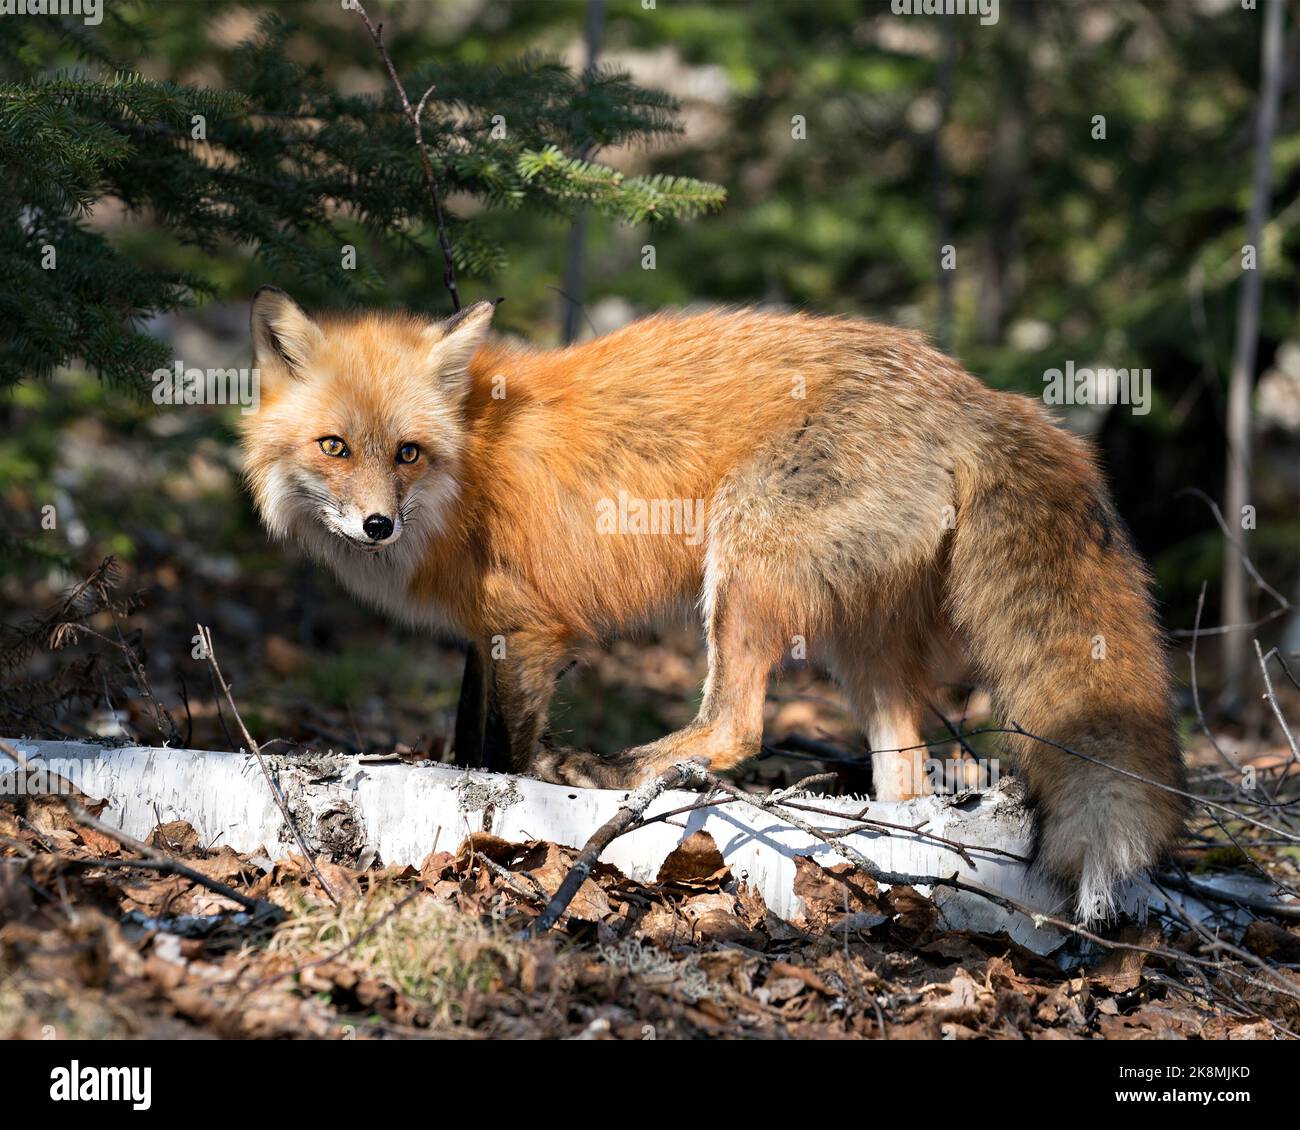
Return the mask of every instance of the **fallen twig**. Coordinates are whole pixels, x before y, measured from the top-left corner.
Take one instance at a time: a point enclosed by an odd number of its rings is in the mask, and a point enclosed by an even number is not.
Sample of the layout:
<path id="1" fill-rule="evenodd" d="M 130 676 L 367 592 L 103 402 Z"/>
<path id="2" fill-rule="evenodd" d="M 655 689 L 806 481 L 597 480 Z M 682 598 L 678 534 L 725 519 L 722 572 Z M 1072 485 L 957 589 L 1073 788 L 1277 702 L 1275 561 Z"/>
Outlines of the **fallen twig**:
<path id="1" fill-rule="evenodd" d="M 255 757 L 276 802 L 299 848 L 317 880 L 327 896 L 336 907 L 340 902 L 320 871 L 300 832 L 284 798 L 273 778 L 258 745 L 253 739 L 242 720 L 230 690 L 218 665 L 209 630 L 204 625 L 196 625 L 202 646 L 215 680 L 230 708 L 247 748 Z"/>
<path id="2" fill-rule="evenodd" d="M 1166 907 L 1170 909 L 1200 938 L 1201 944 L 1213 952 L 1225 954 L 1260 971 L 1269 979 L 1264 987 L 1299 1000 L 1300 994 L 1293 985 L 1282 978 L 1279 972 L 1258 956 L 1229 943 L 1220 936 L 1211 933 L 1180 904 L 1158 886 L 1139 878 L 1135 881 L 1148 890 L 1148 897 L 1153 893 L 1159 896 Z M 1251 977 L 1220 967 L 1221 974 L 1238 977 L 1250 983 L 1260 984 Z"/>
<path id="3" fill-rule="evenodd" d="M 1185 962 L 1210 969 L 1300 1000 L 1300 992 L 1278 978 L 1276 971 L 1259 962 L 1268 973 L 1272 983 L 1266 984 L 1254 978 L 1223 968 L 1222 964 L 1163 947 L 1144 946 L 1107 939 L 1075 923 L 1037 910 L 1009 897 L 951 876 L 902 875 L 885 871 L 877 867 L 840 838 L 844 833 L 828 834 L 784 812 L 775 813 L 783 805 L 771 801 L 770 797 L 757 797 L 704 770 L 703 775 L 714 789 L 720 789 L 739 801 L 778 815 L 794 826 L 825 843 L 876 881 L 892 885 L 946 887 L 979 895 L 1003 908 L 1025 916 L 1037 926 L 1049 925 L 1103 948 L 1135 951 L 1175 962 Z M 1225 945 L 1216 947 L 1226 951 L 1236 949 Z"/>
<path id="4" fill-rule="evenodd" d="M 1231 624 L 1202 629 L 1199 625 L 1191 631 L 1181 629 L 1173 630 L 1170 634 L 1176 637 L 1184 637 L 1192 635 L 1215 635 L 1250 629 L 1255 629 L 1292 610 L 1293 606 L 1289 600 L 1264 580 L 1241 543 L 1233 534 L 1216 502 L 1200 488 L 1188 487 L 1176 492 L 1175 497 L 1191 495 L 1203 501 L 1211 511 L 1225 539 L 1240 559 L 1245 570 L 1260 589 L 1277 603 L 1277 607 L 1259 619 L 1249 624 Z"/>
<path id="5" fill-rule="evenodd" d="M 598 828 L 588 840 L 571 869 L 541 914 L 521 933 L 524 939 L 543 934 L 555 925 L 590 874 L 600 855 L 614 839 L 637 826 L 649 805 L 664 791 L 683 784 L 701 783 L 711 776 L 695 762 L 682 762 L 644 783 L 632 791 L 614 815 Z"/>
<path id="6" fill-rule="evenodd" d="M 832 846 L 850 862 L 877 881 L 890 885 L 910 885 L 916 882 L 929 882 L 938 881 L 883 870 L 850 845 L 843 842 L 839 835 L 826 833 L 801 818 L 783 810 L 797 806 L 773 800 L 770 796 L 757 796 L 746 792 L 733 783 L 706 771 L 701 771 L 712 789 L 726 793 L 735 799 L 765 812 L 777 815 L 792 826 Z"/>

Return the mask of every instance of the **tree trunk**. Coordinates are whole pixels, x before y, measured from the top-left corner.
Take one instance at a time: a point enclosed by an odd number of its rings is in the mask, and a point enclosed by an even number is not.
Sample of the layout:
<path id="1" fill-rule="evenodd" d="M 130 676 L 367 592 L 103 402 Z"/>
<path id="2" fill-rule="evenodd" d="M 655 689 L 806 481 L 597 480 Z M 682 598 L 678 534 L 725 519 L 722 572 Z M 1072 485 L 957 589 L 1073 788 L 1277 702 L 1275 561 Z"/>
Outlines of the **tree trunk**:
<path id="1" fill-rule="evenodd" d="M 935 341 L 941 351 L 948 352 L 951 348 L 953 305 L 953 282 L 955 271 L 943 267 L 944 247 L 951 243 L 951 223 L 947 197 L 947 179 L 942 140 L 951 111 L 952 77 L 956 52 L 956 43 L 953 20 L 945 19 L 940 22 L 941 46 L 936 78 L 939 101 L 939 114 L 932 137 L 932 188 L 936 246 L 935 253 L 939 268 L 938 282 L 939 298 L 935 329 Z"/>
<path id="2" fill-rule="evenodd" d="M 1272 167 L 1271 149 L 1276 126 L 1280 95 L 1284 0 L 1266 0 L 1261 49 L 1261 88 L 1256 123 L 1252 198 L 1248 218 L 1248 243 L 1255 251 L 1254 269 L 1245 271 L 1239 288 L 1236 332 L 1228 398 L 1225 491 L 1225 516 L 1243 550 L 1247 539 L 1242 517 L 1249 502 L 1252 434 L 1251 405 L 1259 328 L 1263 270 L 1261 236 L 1270 201 Z M 1245 568 L 1237 548 L 1230 541 L 1225 544 L 1221 617 L 1225 625 L 1246 625 L 1249 621 Z M 1224 634 L 1222 705 L 1231 709 L 1239 705 L 1243 691 L 1249 632 L 1244 628 Z"/>

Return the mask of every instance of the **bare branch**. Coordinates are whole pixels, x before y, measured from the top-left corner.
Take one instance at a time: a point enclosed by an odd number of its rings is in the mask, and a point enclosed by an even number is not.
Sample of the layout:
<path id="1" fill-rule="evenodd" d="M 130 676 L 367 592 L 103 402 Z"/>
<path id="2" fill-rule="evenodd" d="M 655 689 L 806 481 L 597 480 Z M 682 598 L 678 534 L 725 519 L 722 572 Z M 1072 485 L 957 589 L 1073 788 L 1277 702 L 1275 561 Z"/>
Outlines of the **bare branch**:
<path id="1" fill-rule="evenodd" d="M 633 790 L 614 815 L 598 828 L 588 840 L 571 869 L 540 916 L 523 931 L 523 938 L 540 936 L 554 926 L 591 872 L 601 854 L 614 839 L 638 826 L 647 808 L 663 792 L 679 785 L 707 780 L 710 776 L 695 762 L 684 762 L 672 767 Z"/>
<path id="2" fill-rule="evenodd" d="M 393 85 L 398 95 L 404 115 L 411 124 L 435 218 L 444 267 L 443 282 L 451 296 L 454 310 L 459 312 L 461 305 L 453 256 L 442 208 L 438 181 L 430 159 L 423 136 L 421 117 L 427 100 L 433 92 L 433 86 L 424 92 L 419 102 L 419 111 L 413 110 L 406 92 L 383 40 L 383 24 L 373 24 L 360 0 L 352 0 L 351 6 L 360 16 L 382 57 Z"/>
<path id="3" fill-rule="evenodd" d="M 1254 645 L 1265 685 L 1265 696 L 1289 745 L 1293 760 L 1300 764 L 1300 750 L 1278 703 L 1267 665 L 1267 660 L 1277 653 L 1277 648 L 1272 649 L 1266 657 L 1262 652 L 1258 639 L 1254 639 Z"/>
<path id="4" fill-rule="evenodd" d="M 339 901 L 320 871 L 300 832 L 284 798 L 272 776 L 259 746 L 253 739 L 242 720 L 230 690 L 218 665 L 209 630 L 204 625 L 196 625 L 202 646 L 215 680 L 232 712 L 238 728 L 248 749 L 256 759 L 274 798 L 300 850 L 322 888 L 331 901 L 337 906 Z"/>

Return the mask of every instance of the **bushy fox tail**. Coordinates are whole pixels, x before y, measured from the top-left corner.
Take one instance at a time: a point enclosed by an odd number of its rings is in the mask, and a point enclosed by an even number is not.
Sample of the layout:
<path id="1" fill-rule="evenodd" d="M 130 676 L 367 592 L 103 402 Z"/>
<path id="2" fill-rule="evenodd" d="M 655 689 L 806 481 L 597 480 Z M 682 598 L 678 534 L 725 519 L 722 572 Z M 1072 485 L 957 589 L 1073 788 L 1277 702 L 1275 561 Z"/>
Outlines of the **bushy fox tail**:
<path id="1" fill-rule="evenodd" d="M 963 635 L 1008 727 L 1014 723 L 1032 737 L 1011 736 L 1009 742 L 1038 818 L 1037 866 L 1077 890 L 1077 917 L 1093 922 L 1113 915 L 1118 883 L 1154 862 L 1179 834 L 1185 816 L 1183 799 L 1167 788 L 1184 789 L 1186 779 L 1176 737 L 1164 647 L 1148 591 L 1149 577 L 1116 513 L 1089 445 L 1051 424 L 1033 402 L 1001 393 L 996 435 L 989 435 L 957 477 L 958 511 L 949 575 L 950 616 Z"/>

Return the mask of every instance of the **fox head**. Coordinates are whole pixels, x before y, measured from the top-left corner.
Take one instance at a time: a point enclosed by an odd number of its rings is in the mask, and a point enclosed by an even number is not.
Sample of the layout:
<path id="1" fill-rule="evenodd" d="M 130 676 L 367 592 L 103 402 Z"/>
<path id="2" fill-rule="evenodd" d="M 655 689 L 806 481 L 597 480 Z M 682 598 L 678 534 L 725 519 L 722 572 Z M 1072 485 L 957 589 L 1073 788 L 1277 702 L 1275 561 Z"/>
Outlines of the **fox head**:
<path id="1" fill-rule="evenodd" d="M 296 538 L 317 555 L 399 555 L 411 561 L 445 523 L 449 504 L 456 498 L 458 469 L 465 442 L 464 402 L 470 388 L 469 361 L 485 337 L 495 306 L 481 301 L 440 322 L 393 314 L 363 314 L 314 320 L 282 290 L 265 286 L 256 293 L 250 310 L 254 363 L 260 373 L 260 409 L 242 418 L 245 472 L 262 519 L 275 535 Z"/>

